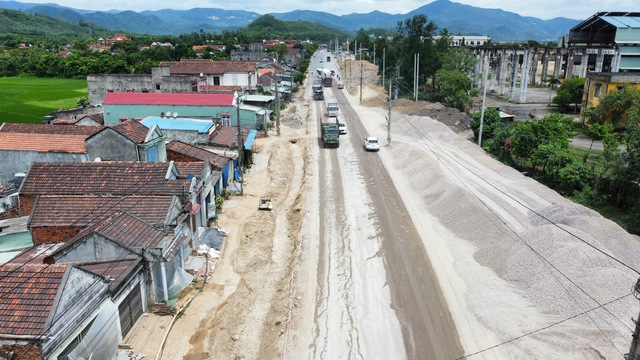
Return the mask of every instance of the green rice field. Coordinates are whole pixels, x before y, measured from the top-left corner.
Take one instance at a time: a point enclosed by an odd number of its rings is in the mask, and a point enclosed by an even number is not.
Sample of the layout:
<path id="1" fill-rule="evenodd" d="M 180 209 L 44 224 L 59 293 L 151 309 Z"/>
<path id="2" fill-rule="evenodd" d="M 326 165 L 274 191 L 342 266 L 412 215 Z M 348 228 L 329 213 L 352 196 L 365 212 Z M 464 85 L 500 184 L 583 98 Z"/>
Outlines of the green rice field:
<path id="1" fill-rule="evenodd" d="M 78 99 L 88 95 L 87 80 L 48 78 L 21 77 L 0 77 L 0 124 L 5 122 L 36 123 L 42 122 L 44 116 L 61 109 L 69 109 L 76 108 Z"/>

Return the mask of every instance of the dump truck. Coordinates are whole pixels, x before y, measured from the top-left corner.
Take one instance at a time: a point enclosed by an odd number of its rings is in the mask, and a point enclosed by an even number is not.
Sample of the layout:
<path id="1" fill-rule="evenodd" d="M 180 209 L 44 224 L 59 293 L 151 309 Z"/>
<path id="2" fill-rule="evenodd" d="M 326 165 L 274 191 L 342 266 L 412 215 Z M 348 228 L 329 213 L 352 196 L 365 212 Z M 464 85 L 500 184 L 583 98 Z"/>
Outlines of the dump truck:
<path id="1" fill-rule="evenodd" d="M 331 147 L 339 148 L 339 141 L 340 131 L 338 123 L 321 123 L 321 133 L 323 145 L 324 148 Z"/>
<path id="2" fill-rule="evenodd" d="M 324 100 L 323 85 L 321 80 L 317 79 L 313 81 L 312 89 L 313 93 L 313 98 L 316 100 Z"/>
<path id="3" fill-rule="evenodd" d="M 338 103 L 328 103 L 327 106 L 327 113 L 329 117 L 336 117 L 338 116 L 339 108 Z"/>

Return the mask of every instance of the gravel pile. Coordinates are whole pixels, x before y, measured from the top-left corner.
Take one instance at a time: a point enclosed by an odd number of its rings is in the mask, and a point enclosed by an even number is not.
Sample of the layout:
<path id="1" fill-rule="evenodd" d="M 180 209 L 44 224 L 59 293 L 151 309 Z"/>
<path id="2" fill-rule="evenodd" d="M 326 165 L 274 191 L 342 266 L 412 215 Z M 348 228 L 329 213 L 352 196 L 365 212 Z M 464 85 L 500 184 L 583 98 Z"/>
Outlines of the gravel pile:
<path id="1" fill-rule="evenodd" d="M 455 126 L 457 115 L 449 109 L 434 107 L 416 111 L 416 116 L 400 116 L 394 126 L 394 145 L 390 150 L 397 170 L 409 179 L 411 188 L 420 195 L 430 216 L 434 216 L 450 236 L 440 236 L 436 241 L 453 259 L 452 270 L 465 282 L 463 319 L 473 317 L 489 330 L 493 338 L 485 342 L 477 339 L 462 339 L 466 352 L 471 353 L 496 344 L 514 339 L 530 332 L 535 333 L 484 354 L 489 357 L 555 359 L 561 354 L 568 359 L 601 358 L 620 358 L 628 349 L 634 324 L 630 319 L 638 314 L 638 302 L 630 293 L 638 274 L 602 253 L 609 254 L 636 269 L 640 269 L 640 246 L 636 238 L 597 213 L 565 199 L 557 193 L 490 158 L 474 144 L 453 133 L 448 127 Z M 455 318 L 461 315 L 452 309 Z M 536 331 L 551 325 L 547 330 Z"/>

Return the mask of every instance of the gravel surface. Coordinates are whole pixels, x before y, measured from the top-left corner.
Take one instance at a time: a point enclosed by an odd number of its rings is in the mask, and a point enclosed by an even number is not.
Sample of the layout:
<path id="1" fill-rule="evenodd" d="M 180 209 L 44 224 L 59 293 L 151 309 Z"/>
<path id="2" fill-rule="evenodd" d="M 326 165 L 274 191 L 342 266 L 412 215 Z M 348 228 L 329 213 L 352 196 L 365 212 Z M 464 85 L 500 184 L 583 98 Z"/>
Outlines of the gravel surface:
<path id="1" fill-rule="evenodd" d="M 571 359 L 620 358 L 628 351 L 634 324 L 630 319 L 638 313 L 638 302 L 630 292 L 639 274 L 604 254 L 608 254 L 635 269 L 640 269 L 639 246 L 637 239 L 612 222 L 584 207 L 567 200 L 555 192 L 489 157 L 474 144 L 445 126 L 452 121 L 398 113 L 393 115 L 391 146 L 384 147 L 380 153 L 402 192 L 404 200 L 413 210 L 414 222 L 422 227 L 425 246 L 437 272 L 467 355 L 472 358 L 526 358 L 545 359 L 561 357 Z M 379 119 L 366 124 L 370 133 L 385 139 L 385 109 L 360 107 L 360 111 L 370 119 Z"/>

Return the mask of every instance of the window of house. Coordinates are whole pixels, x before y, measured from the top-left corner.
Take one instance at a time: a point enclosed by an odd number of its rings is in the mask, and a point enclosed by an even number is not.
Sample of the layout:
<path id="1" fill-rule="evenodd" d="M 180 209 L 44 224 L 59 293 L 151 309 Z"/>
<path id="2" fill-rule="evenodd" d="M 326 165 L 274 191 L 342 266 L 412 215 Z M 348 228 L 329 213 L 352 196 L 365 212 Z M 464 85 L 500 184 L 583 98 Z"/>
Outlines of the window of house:
<path id="1" fill-rule="evenodd" d="M 221 85 L 220 77 L 218 76 L 214 76 L 213 79 L 213 85 L 217 85 L 217 86 Z"/>
<path id="2" fill-rule="evenodd" d="M 158 162 L 157 149 L 154 145 L 154 147 L 148 148 L 146 152 L 147 158 L 147 162 Z"/>
<path id="3" fill-rule="evenodd" d="M 160 91 L 161 89 L 161 84 L 156 84 L 155 87 L 156 91 Z"/>
<path id="4" fill-rule="evenodd" d="M 599 98 L 601 95 L 602 85 L 600 84 L 596 84 L 595 86 L 594 97 Z"/>
<path id="5" fill-rule="evenodd" d="M 191 85 L 192 92 L 197 92 L 198 90 L 198 86 L 197 82 L 193 82 Z"/>
<path id="6" fill-rule="evenodd" d="M 222 115 L 221 113 L 222 125 L 225 126 L 230 126 L 230 114 L 228 113 L 223 113 Z"/>

